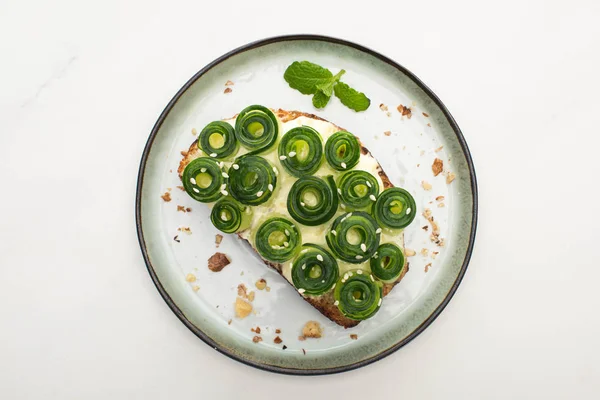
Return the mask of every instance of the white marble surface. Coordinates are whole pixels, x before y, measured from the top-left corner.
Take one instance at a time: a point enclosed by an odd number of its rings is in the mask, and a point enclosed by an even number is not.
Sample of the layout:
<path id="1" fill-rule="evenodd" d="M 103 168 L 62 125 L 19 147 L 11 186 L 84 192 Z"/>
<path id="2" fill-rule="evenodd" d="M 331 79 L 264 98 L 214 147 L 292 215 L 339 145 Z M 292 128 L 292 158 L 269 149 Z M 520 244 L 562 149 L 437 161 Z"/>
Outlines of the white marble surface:
<path id="1" fill-rule="evenodd" d="M 0 206 L 0 397 L 8 399 L 151 399 L 174 398 L 226 399 L 305 398 L 313 392 L 332 397 L 350 393 L 357 398 L 393 397 L 419 399 L 596 398 L 600 389 L 600 295 L 600 264 L 596 254 L 600 191 L 597 180 L 599 139 L 600 4 L 595 1 L 508 1 L 485 4 L 479 1 L 379 2 L 364 7 L 304 1 L 301 10 L 287 16 L 280 2 L 190 2 L 104 1 L 91 5 L 76 1 L 7 1 L 0 3 Z M 137 244 L 134 221 L 134 191 L 140 154 L 156 118 L 177 89 L 202 66 L 232 48 L 262 37 L 298 32 L 327 34 L 352 40 L 380 51 L 411 69 L 440 96 L 456 118 L 472 150 L 480 186 L 480 221 L 476 248 L 467 274 L 453 301 L 431 327 L 401 351 L 367 368 L 335 376 L 315 377 L 281 376 L 256 370 L 226 358 L 201 342 L 174 317 L 150 281 Z"/>

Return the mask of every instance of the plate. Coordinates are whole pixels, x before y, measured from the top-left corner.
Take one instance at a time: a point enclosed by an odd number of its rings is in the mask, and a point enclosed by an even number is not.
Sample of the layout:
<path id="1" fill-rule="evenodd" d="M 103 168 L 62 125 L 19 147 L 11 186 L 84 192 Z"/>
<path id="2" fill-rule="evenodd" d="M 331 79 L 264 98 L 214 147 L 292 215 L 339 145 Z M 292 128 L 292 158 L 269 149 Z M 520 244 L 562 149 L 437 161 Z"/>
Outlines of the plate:
<path id="1" fill-rule="evenodd" d="M 137 185 L 136 220 L 140 247 L 151 277 L 162 296 L 180 320 L 202 340 L 225 355 L 250 365 L 270 371 L 303 375 L 335 373 L 367 365 L 392 353 L 410 341 L 432 323 L 453 296 L 467 268 L 475 237 L 477 214 L 477 189 L 474 168 L 468 148 L 459 128 L 447 109 L 432 91 L 412 73 L 383 55 L 359 45 L 335 38 L 309 35 L 296 35 L 270 38 L 245 45 L 226 54 L 206 66 L 188 81 L 168 104 L 152 130 L 142 156 Z M 265 266 L 246 245 L 233 235 L 225 235 L 218 250 L 230 256 L 233 262 L 219 273 L 208 271 L 207 260 L 215 251 L 215 235 L 219 232 L 210 224 L 208 208 L 181 191 L 177 170 L 181 155 L 195 139 L 191 131 L 199 131 L 212 120 L 231 117 L 250 104 L 313 113 L 356 134 L 379 161 L 394 185 L 403 187 L 412 193 L 421 212 L 429 208 L 439 227 L 444 247 L 432 243 L 430 222 L 421 213 L 405 231 L 406 248 L 416 250 L 416 255 L 409 257 L 410 271 L 386 299 L 377 315 L 350 329 L 345 329 L 330 321 L 304 301 L 278 273 Z M 286 67 L 295 60 L 307 60 L 326 67 L 335 72 L 345 68 L 344 82 L 368 95 L 372 102 L 368 111 L 357 113 L 345 107 L 334 97 L 322 111 L 313 107 L 310 98 L 290 88 L 282 77 Z M 255 291 L 254 313 L 244 319 L 235 319 L 233 307 L 240 283 Z M 321 339 L 297 340 L 303 326 L 309 320 L 319 321 L 325 331 Z M 436 157 L 443 161 L 445 172 L 433 177 L 432 164 Z M 255 290 L 254 283 L 261 278 L 266 279 L 271 291 Z M 261 343 L 252 342 L 256 325 L 261 328 Z M 410 118 L 396 109 L 401 104 L 412 109 Z M 448 171 L 455 175 L 454 182 L 447 183 Z M 191 208 L 191 212 L 178 211 L 177 205 Z M 185 280 L 189 273 L 196 277 L 195 283 Z M 165 202 L 161 196 L 168 191 L 171 201 Z M 423 180 L 432 185 L 430 191 L 423 188 Z M 274 343 L 275 336 L 280 336 L 282 343 Z"/>

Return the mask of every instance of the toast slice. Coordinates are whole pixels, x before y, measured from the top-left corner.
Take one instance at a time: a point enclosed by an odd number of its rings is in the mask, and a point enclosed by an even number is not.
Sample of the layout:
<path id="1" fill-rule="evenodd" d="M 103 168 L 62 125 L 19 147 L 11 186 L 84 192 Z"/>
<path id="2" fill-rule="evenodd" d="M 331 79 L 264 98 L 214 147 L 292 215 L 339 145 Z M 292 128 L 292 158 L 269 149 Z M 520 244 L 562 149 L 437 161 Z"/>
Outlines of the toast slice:
<path id="1" fill-rule="evenodd" d="M 283 129 L 280 130 L 280 136 L 293 127 L 304 125 L 311 126 L 321 133 L 325 142 L 328 136 L 344 129 L 315 115 L 297 111 L 289 111 L 278 109 L 273 111 L 279 120 Z M 332 321 L 346 328 L 358 325 L 361 321 L 350 319 L 343 315 L 334 303 L 333 290 L 321 296 L 306 296 L 298 293 L 301 297 Z M 379 178 L 381 190 L 387 189 L 393 186 L 385 172 L 369 151 L 362 143 L 359 138 L 357 138 L 361 147 L 361 158 L 368 158 L 375 171 L 367 171 Z M 180 163 L 178 170 L 179 177 L 182 178 L 185 167 L 194 159 L 205 156 L 198 147 L 196 139 L 190 146 Z M 258 254 L 253 244 L 253 234 L 261 221 L 260 215 L 255 215 L 249 228 L 242 231 L 237 232 L 238 237 L 249 245 Z M 264 259 L 265 264 L 279 272 L 292 286 L 289 270 L 285 265 L 290 263 L 274 263 Z M 383 284 L 383 296 L 387 296 L 391 291 L 402 279 L 409 270 L 408 262 L 406 260 L 402 274 L 393 282 Z M 403 232 L 394 236 L 394 243 L 404 251 L 404 241 Z M 291 175 L 289 180 L 283 180 L 281 184 L 288 187 L 281 192 L 284 197 L 295 179 Z M 268 214 L 280 211 L 275 209 L 279 203 L 276 198 L 269 207 L 262 214 Z M 234 125 L 236 116 L 225 121 Z M 344 213 L 341 209 L 337 215 Z M 323 172 L 328 174 L 332 170 Z M 319 176 L 319 170 L 315 175 Z"/>

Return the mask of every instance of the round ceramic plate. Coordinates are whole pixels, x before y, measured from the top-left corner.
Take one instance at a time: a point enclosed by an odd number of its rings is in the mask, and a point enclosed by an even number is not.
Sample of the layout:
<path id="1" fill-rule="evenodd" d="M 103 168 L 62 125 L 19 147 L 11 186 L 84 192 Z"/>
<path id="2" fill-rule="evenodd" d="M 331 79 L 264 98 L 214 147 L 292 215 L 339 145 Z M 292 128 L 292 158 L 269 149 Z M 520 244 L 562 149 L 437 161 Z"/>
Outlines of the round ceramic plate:
<path id="1" fill-rule="evenodd" d="M 144 258 L 151 276 L 162 296 L 181 321 L 201 339 L 222 353 L 247 364 L 275 372 L 299 374 L 323 374 L 343 371 L 366 365 L 390 354 L 410 341 L 427 327 L 444 308 L 456 290 L 466 270 L 475 237 L 477 210 L 476 178 L 467 145 L 456 123 L 444 105 L 417 77 L 395 62 L 378 53 L 353 43 L 321 36 L 299 35 L 272 38 L 245 45 L 215 60 L 192 77 L 167 105 L 151 133 L 142 156 L 137 189 L 136 214 L 138 236 Z M 409 257 L 410 271 L 385 300 L 381 309 L 374 317 L 346 330 L 330 321 L 302 299 L 289 283 L 259 260 L 250 248 L 233 235 L 225 235 L 218 250 L 230 256 L 232 263 L 217 274 L 207 269 L 207 259 L 216 252 L 215 235 L 219 232 L 210 224 L 208 208 L 177 188 L 181 183 L 176 172 L 182 154 L 195 139 L 192 132 L 200 131 L 209 121 L 231 117 L 250 104 L 313 113 L 356 134 L 380 163 L 394 185 L 406 188 L 415 198 L 420 213 L 405 232 L 406 248 L 414 250 L 416 255 Z M 334 73 L 345 68 L 344 82 L 366 94 L 372 102 L 368 111 L 357 113 L 345 107 L 334 96 L 323 110 L 314 109 L 310 97 L 290 88 L 283 78 L 286 67 L 296 60 L 307 60 L 328 68 Z M 234 304 L 240 283 L 255 291 L 254 312 L 244 320 L 234 317 Z M 324 331 L 322 339 L 298 340 L 303 325 L 310 320 L 319 321 Z M 439 228 L 443 246 L 432 242 L 430 221 L 421 213 L 429 208 Z M 442 160 L 445 171 L 434 177 L 431 166 L 436 158 Z M 271 291 L 255 290 L 255 281 L 265 278 Z M 251 328 L 261 327 L 261 342 L 254 344 Z M 399 105 L 410 108 L 412 114 L 403 116 L 398 110 Z M 188 273 L 197 277 L 195 282 L 187 282 Z M 432 186 L 428 191 L 423 188 L 423 180 Z M 160 198 L 168 191 L 171 201 Z M 178 211 L 178 207 L 191 208 L 190 212 Z M 283 343 L 273 343 L 277 335 Z"/>

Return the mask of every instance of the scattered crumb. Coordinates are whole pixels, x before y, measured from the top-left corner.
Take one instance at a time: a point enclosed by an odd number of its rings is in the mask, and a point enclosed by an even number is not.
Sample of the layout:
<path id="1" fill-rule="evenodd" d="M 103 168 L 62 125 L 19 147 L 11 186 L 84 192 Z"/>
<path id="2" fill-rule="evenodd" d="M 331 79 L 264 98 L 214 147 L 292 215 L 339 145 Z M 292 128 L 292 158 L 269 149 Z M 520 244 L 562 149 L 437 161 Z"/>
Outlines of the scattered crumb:
<path id="1" fill-rule="evenodd" d="M 384 134 L 386 136 L 390 136 L 391 135 L 391 131 L 385 131 Z"/>
<path id="2" fill-rule="evenodd" d="M 448 172 L 446 179 L 446 183 L 449 184 L 456 178 L 455 174 L 452 172 Z"/>
<path id="3" fill-rule="evenodd" d="M 190 273 L 188 273 L 186 277 L 186 281 L 192 283 L 190 282 L 195 282 L 196 280 L 196 276 L 194 274 Z"/>
<path id="4" fill-rule="evenodd" d="M 170 202 L 171 200 L 171 196 L 169 192 L 168 191 L 166 192 L 162 195 L 161 194 L 161 198 L 162 198 L 164 202 Z"/>
<path id="5" fill-rule="evenodd" d="M 173 189 L 168 187 L 167 190 L 169 192 Z"/>
<path id="6" fill-rule="evenodd" d="M 436 176 L 440 174 L 443 170 L 443 162 L 441 159 L 437 158 L 436 158 L 433 163 L 432 165 L 432 169 L 434 176 Z"/>
<path id="7" fill-rule="evenodd" d="M 236 297 L 235 308 L 235 312 L 237 317 L 240 318 L 244 318 L 246 317 L 251 313 L 252 309 L 252 305 L 244 300 L 238 297 L 237 299 Z"/>
<path id="8" fill-rule="evenodd" d="M 186 207 L 185 210 L 186 213 L 188 213 L 192 211 L 193 210 L 189 207 Z"/>
<path id="9" fill-rule="evenodd" d="M 267 283 L 265 279 L 262 278 L 257 281 L 256 281 L 255 285 L 258 290 L 262 290 L 266 288 L 266 283 Z"/>
<path id="10" fill-rule="evenodd" d="M 233 86 L 234 84 L 235 83 L 229 80 L 227 80 L 227 83 L 226 81 L 225 86 Z"/>
<path id="11" fill-rule="evenodd" d="M 428 125 L 426 126 L 431 127 L 431 124 L 429 123 L 426 124 Z"/>
<path id="12" fill-rule="evenodd" d="M 282 350 L 286 350 L 287 348 L 287 346 L 285 345 L 283 345 Z"/>
<path id="13" fill-rule="evenodd" d="M 180 243 L 180 238 L 179 240 L 178 235 L 175 235 L 173 239 L 175 242 Z"/>
<path id="14" fill-rule="evenodd" d="M 299 341 L 303 341 L 307 339 L 303 336 L 299 336 L 298 339 Z"/>
<path id="15" fill-rule="evenodd" d="M 303 354 L 306 355 L 306 350 L 303 348 L 302 347 Z"/>
<path id="16" fill-rule="evenodd" d="M 252 340 L 254 343 L 258 343 L 258 342 L 262 341 L 262 338 L 258 336 L 254 336 Z"/>
<path id="17" fill-rule="evenodd" d="M 177 204 L 177 209 L 178 213 L 180 211 L 185 213 L 186 212 L 186 208 L 184 206 L 178 205 Z"/>
<path id="18" fill-rule="evenodd" d="M 184 157 L 186 157 L 188 154 L 188 152 L 186 151 L 180 151 L 180 154 Z"/>
<path id="19" fill-rule="evenodd" d="M 216 252 L 215 254 L 208 259 L 208 267 L 211 271 L 216 272 L 220 272 L 225 266 L 229 265 L 231 261 L 230 260 L 227 255 L 223 254 L 225 253 Z"/>
<path id="20" fill-rule="evenodd" d="M 427 225 L 426 225 L 421 228 L 425 231 L 428 231 L 429 226 Z"/>
<path id="21" fill-rule="evenodd" d="M 255 293 L 256 292 L 252 291 L 248 294 L 248 300 L 251 302 L 253 302 L 255 298 Z"/>
<path id="22" fill-rule="evenodd" d="M 264 289 L 268 292 L 270 292 L 271 288 L 268 286 Z"/>
<path id="23" fill-rule="evenodd" d="M 260 334 L 261 332 L 261 328 L 257 326 L 256 328 L 251 328 L 251 331 L 255 333 Z"/>
<path id="24" fill-rule="evenodd" d="M 439 253 L 440 252 L 434 251 L 431 255 L 432 259 L 436 259 L 436 258 Z"/>
<path id="25" fill-rule="evenodd" d="M 224 236 L 220 234 L 216 234 L 215 239 L 215 244 L 217 248 L 218 248 L 221 242 L 222 242 L 223 237 Z"/>
<path id="26" fill-rule="evenodd" d="M 224 90 L 225 95 L 226 94 L 231 93 L 232 91 L 232 89 L 228 87 Z"/>
<path id="27" fill-rule="evenodd" d="M 243 276 L 244 275 L 244 271 L 243 270 L 240 272 L 240 276 Z"/>
<path id="28" fill-rule="evenodd" d="M 193 286 L 192 287 L 193 291 L 195 291 L 195 292 L 199 290 L 200 288 L 199 286 L 195 285 Z"/>
<path id="29" fill-rule="evenodd" d="M 423 156 L 425 153 L 425 151 L 423 150 L 420 151 L 420 156 Z"/>
<path id="30" fill-rule="evenodd" d="M 432 264 L 430 263 L 429 263 L 425 265 L 424 270 L 426 273 L 427 273 Z"/>
<path id="31" fill-rule="evenodd" d="M 428 191 L 432 189 L 432 185 L 426 181 L 422 181 L 421 186 L 422 184 L 423 189 Z"/>
<path id="32" fill-rule="evenodd" d="M 386 112 L 387 117 L 391 117 L 392 113 L 391 115 L 391 112 L 387 111 L 389 112 Z"/>
<path id="33" fill-rule="evenodd" d="M 405 250 L 405 255 L 408 257 L 415 256 L 416 254 L 416 252 L 414 250 L 407 248 Z"/>
<path id="34" fill-rule="evenodd" d="M 431 209 L 427 208 L 424 209 L 426 210 L 424 210 L 422 215 L 427 219 L 429 220 L 432 216 L 432 214 Z"/>
<path id="35" fill-rule="evenodd" d="M 358 335 L 356 334 L 350 334 L 350 338 L 354 340 L 357 340 L 358 339 Z"/>
<path id="36" fill-rule="evenodd" d="M 238 285 L 237 290 L 237 295 L 245 299 L 248 297 L 247 294 L 247 289 L 245 285 L 245 284 L 242 283 Z"/>
<path id="37" fill-rule="evenodd" d="M 442 208 L 446 206 L 445 205 L 443 202 L 441 202 L 438 204 L 438 208 Z"/>
<path id="38" fill-rule="evenodd" d="M 192 128 L 191 132 L 193 135 L 197 135 L 198 132 L 197 131 L 195 128 Z"/>
<path id="39" fill-rule="evenodd" d="M 172 169 L 170 169 L 169 172 L 172 173 Z"/>
<path id="40" fill-rule="evenodd" d="M 182 185 L 178 186 L 175 186 L 182 191 L 186 191 L 185 190 L 184 186 L 180 186 Z"/>
<path id="41" fill-rule="evenodd" d="M 420 252 L 421 255 L 424 256 L 428 256 L 429 252 L 430 251 L 426 248 L 422 248 Z"/>
<path id="42" fill-rule="evenodd" d="M 443 148 L 444 146 L 443 145 L 434 150 L 436 152 L 440 152 Z"/>
<path id="43" fill-rule="evenodd" d="M 281 333 L 281 329 L 276 329 L 275 332 L 276 334 L 280 334 Z"/>
<path id="44" fill-rule="evenodd" d="M 274 339 L 274 343 L 277 344 L 278 344 L 282 343 L 282 339 L 278 336 L 277 335 Z"/>
<path id="45" fill-rule="evenodd" d="M 402 114 L 400 115 L 405 116 L 409 119 L 410 119 L 412 115 L 412 109 L 401 104 L 397 107 L 397 110 Z"/>
<path id="46" fill-rule="evenodd" d="M 415 166 L 420 167 L 420 163 Z"/>
<path id="47" fill-rule="evenodd" d="M 427 112 L 422 112 L 423 116 L 425 117 L 429 117 L 429 114 L 425 113 Z"/>
<path id="48" fill-rule="evenodd" d="M 306 338 L 320 338 L 322 335 L 322 329 L 319 323 L 315 321 L 308 321 L 303 328 L 302 333 L 302 335 Z"/>
<path id="49" fill-rule="evenodd" d="M 434 199 L 439 202 L 440 201 L 442 201 L 446 198 L 443 196 L 439 196 Z"/>
<path id="50" fill-rule="evenodd" d="M 192 233 L 190 228 L 188 227 L 180 227 L 179 226 L 178 231 L 183 232 L 189 235 L 193 234 Z"/>
<path id="51" fill-rule="evenodd" d="M 231 325 L 232 321 L 232 319 L 229 319 L 228 321 L 228 325 Z"/>
<path id="52" fill-rule="evenodd" d="M 388 111 L 388 107 L 385 104 L 381 103 L 379 107 L 382 111 L 386 112 Z"/>

